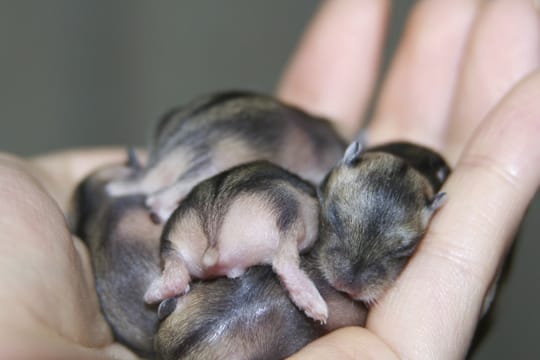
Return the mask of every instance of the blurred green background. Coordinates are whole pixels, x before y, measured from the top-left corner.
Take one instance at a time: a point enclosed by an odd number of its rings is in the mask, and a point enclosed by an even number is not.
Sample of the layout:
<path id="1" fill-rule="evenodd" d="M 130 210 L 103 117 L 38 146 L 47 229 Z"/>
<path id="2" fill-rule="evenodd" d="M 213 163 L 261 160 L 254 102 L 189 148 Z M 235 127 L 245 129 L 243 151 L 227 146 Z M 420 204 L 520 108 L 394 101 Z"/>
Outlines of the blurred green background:
<path id="1" fill-rule="evenodd" d="M 67 148 L 114 144 L 144 144 L 157 117 L 172 106 L 186 101 L 199 94 L 219 89 L 241 88 L 272 92 L 289 57 L 310 17 L 318 7 L 318 2 L 306 0 L 160 1 L 0 0 L 0 150 L 26 155 Z M 538 195 L 524 223 L 508 279 L 499 293 L 490 331 L 472 355 L 471 359 L 539 358 L 538 335 L 540 331 L 540 293 L 539 272 L 536 259 L 540 253 L 539 237 L 540 201 Z M 387 57 L 393 51 L 412 1 L 395 1 Z"/>

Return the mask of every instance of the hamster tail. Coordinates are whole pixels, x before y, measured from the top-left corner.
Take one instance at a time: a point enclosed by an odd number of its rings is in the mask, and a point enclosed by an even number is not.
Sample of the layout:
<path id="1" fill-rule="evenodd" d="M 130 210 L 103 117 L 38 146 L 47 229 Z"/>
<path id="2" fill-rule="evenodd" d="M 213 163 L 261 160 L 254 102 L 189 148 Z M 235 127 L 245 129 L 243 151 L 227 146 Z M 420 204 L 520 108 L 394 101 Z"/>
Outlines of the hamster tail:
<path id="1" fill-rule="evenodd" d="M 202 263 L 205 268 L 211 268 L 217 264 L 219 256 L 219 253 L 216 247 L 208 247 L 204 254 L 202 259 Z"/>

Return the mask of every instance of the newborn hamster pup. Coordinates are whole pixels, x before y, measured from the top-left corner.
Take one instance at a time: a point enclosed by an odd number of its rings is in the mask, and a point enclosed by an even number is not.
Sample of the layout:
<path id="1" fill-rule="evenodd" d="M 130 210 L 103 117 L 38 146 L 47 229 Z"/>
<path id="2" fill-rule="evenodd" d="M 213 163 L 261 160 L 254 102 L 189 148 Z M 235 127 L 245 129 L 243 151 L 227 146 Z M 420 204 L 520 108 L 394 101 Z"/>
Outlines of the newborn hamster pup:
<path id="1" fill-rule="evenodd" d="M 249 268 L 241 277 L 233 279 L 219 278 L 212 281 L 194 282 L 191 291 L 184 296 L 165 300 L 160 307 L 160 315 L 163 319 L 155 338 L 155 348 L 160 357 L 165 360 L 192 359 L 216 360 L 221 359 L 248 360 L 252 359 L 263 360 L 282 359 L 295 353 L 310 342 L 334 329 L 347 326 L 361 326 L 365 324 L 366 310 L 360 303 L 351 301 L 349 297 L 329 286 L 319 273 L 311 256 L 301 256 L 301 267 L 313 280 L 328 304 L 329 316 L 325 326 L 308 318 L 290 301 L 287 292 L 269 266 L 257 266 Z"/>
<path id="2" fill-rule="evenodd" d="M 259 161 L 238 166 L 206 180 L 195 187 L 175 211 L 167 223 L 162 236 L 161 253 L 163 264 L 163 275 L 153 283 L 145 295 L 145 300 L 151 303 L 182 294 L 187 291 L 191 277 L 206 279 L 218 276 L 238 277 L 249 267 L 258 264 L 271 264 L 287 290 L 293 302 L 312 318 L 325 323 L 327 316 L 327 306 L 313 283 L 299 267 L 299 253 L 311 247 L 317 238 L 319 214 L 315 186 L 277 166 L 265 161 Z"/>
<path id="3" fill-rule="evenodd" d="M 273 162 L 306 179 L 318 183 L 341 156 L 345 145 L 328 121 L 310 115 L 296 108 L 282 103 L 271 97 L 248 92 L 223 92 L 201 97 L 168 113 L 159 124 L 150 149 L 148 163 L 139 172 L 128 178 L 111 183 L 106 189 L 113 196 L 138 193 L 148 195 L 147 204 L 161 220 L 166 220 L 178 204 L 197 183 L 233 166 L 252 161 L 264 159 Z"/>
<path id="4" fill-rule="evenodd" d="M 153 348 L 153 338 L 158 326 L 158 318 L 155 307 L 148 306 L 143 299 L 144 293 L 153 279 L 159 276 L 159 242 L 162 226 L 151 222 L 144 204 L 144 196 L 137 195 L 114 198 L 109 197 L 104 188 L 109 181 L 127 176 L 136 169 L 123 166 L 109 166 L 98 170 L 86 178 L 76 189 L 72 208 L 70 212 L 71 221 L 74 233 L 82 239 L 88 247 L 91 258 L 96 288 L 102 311 L 111 327 L 116 340 L 126 345 L 142 357 L 151 357 L 155 355 Z"/>
<path id="5" fill-rule="evenodd" d="M 360 143 L 354 142 L 348 147 L 342 160 L 329 174 L 319 187 L 319 198 L 321 206 L 320 227 L 320 238 L 316 250 L 319 266 L 324 276 L 333 287 L 350 295 L 353 299 L 360 300 L 368 304 L 375 302 L 400 273 L 422 237 L 433 214 L 444 203 L 445 193 L 438 193 L 450 170 L 444 160 L 436 153 L 426 148 L 408 143 L 391 143 L 363 151 Z"/>

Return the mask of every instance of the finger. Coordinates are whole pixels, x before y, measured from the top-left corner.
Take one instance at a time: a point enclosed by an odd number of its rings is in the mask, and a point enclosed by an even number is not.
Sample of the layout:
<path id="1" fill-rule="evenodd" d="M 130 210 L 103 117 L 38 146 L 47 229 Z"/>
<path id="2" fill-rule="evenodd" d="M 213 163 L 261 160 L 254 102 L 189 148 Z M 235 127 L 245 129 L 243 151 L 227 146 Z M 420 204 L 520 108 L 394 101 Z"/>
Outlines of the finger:
<path id="1" fill-rule="evenodd" d="M 463 70 L 457 89 L 455 107 L 450 124 L 448 140 L 448 157 L 451 163 L 455 163 L 468 139 L 487 113 L 504 95 L 511 87 L 537 67 L 540 63 L 540 19 L 531 0 L 499 0 L 487 3 L 474 28 L 463 65 Z"/>
<path id="2" fill-rule="evenodd" d="M 408 140 L 430 146 L 438 150 L 442 146 L 450 107 L 460 68 L 460 63 L 471 26 L 483 1 L 460 0 L 456 1 L 436 0 L 418 2 L 407 25 L 405 35 L 383 85 L 373 122 L 369 129 L 370 142 L 377 143 L 398 139 Z"/>
<path id="3" fill-rule="evenodd" d="M 497 106 L 474 136 L 444 188 L 448 195 L 449 201 L 434 218 L 428 233 L 417 252 L 393 287 L 370 313 L 367 326 L 387 343 L 403 358 L 424 359 L 433 358 L 435 353 L 439 359 L 463 358 L 470 342 L 485 296 L 516 229 L 537 189 L 540 182 L 540 144 L 540 103 L 537 98 L 540 87 L 540 71 L 523 81 Z"/>
<path id="4" fill-rule="evenodd" d="M 278 96 L 286 101 L 299 106 L 315 114 L 334 119 L 341 133 L 349 139 L 354 137 L 361 125 L 360 119 L 367 105 L 375 82 L 390 2 L 386 0 L 373 1 L 367 0 L 352 1 L 348 0 L 331 0 L 324 3 L 303 37 L 299 47 L 287 68 L 277 90 Z"/>
<path id="5" fill-rule="evenodd" d="M 93 149 L 82 149 L 58 152 L 32 158 L 30 163 L 33 168 L 29 169 L 57 202 L 63 210 L 67 209 L 70 197 L 76 185 L 86 176 L 92 171 L 100 166 L 108 164 L 119 164 L 125 162 L 127 156 L 125 148 L 97 148 Z"/>
<path id="6" fill-rule="evenodd" d="M 299 352 L 289 358 L 290 360 L 335 359 L 347 360 L 366 359 L 396 359 L 398 358 L 382 341 L 367 330 L 359 327 L 349 327 L 337 330 L 309 344 Z"/>

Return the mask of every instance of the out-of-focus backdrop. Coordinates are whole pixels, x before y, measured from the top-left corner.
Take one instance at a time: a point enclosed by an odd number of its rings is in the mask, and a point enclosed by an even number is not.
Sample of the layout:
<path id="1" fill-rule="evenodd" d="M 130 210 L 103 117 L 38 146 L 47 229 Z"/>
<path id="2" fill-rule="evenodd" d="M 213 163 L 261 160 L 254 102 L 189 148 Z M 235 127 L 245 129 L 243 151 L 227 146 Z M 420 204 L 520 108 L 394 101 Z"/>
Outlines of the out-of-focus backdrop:
<path id="1" fill-rule="evenodd" d="M 241 88 L 272 92 L 291 53 L 310 17 L 319 5 L 314 0 L 235 1 L 136 1 L 30 0 L 0 1 L 0 150 L 25 156 L 59 149 L 114 144 L 145 144 L 154 121 L 166 110 L 199 94 L 219 89 Z M 540 199 L 538 195 L 524 223 L 508 279 L 500 291 L 490 330 L 471 356 L 472 359 L 540 358 L 538 335 L 540 331 L 540 271 L 536 260 L 540 253 Z M 403 23 L 413 1 L 395 1 L 387 58 L 393 50 L 402 30 Z"/>

